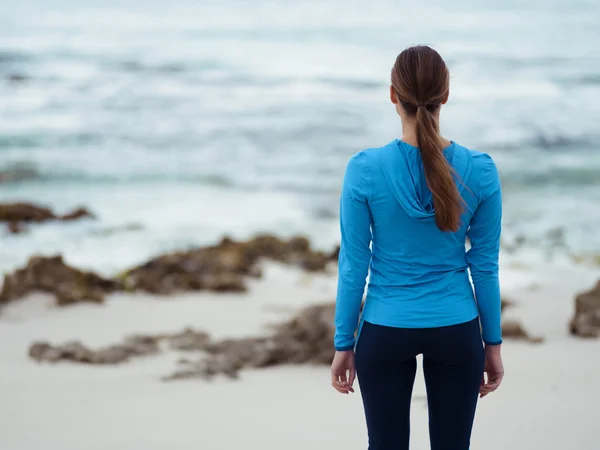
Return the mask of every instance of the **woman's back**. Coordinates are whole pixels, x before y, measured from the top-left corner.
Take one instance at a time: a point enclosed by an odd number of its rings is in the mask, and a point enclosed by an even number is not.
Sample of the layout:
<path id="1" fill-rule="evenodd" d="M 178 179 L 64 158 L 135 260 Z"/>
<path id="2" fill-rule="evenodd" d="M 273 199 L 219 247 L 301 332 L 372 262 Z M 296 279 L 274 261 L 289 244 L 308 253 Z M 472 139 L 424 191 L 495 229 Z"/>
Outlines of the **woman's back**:
<path id="1" fill-rule="evenodd" d="M 356 298 L 356 290 L 362 287 L 370 264 L 368 292 L 362 319 L 375 324 L 405 328 L 440 327 L 468 321 L 479 316 L 467 270 L 470 266 L 474 281 L 484 304 L 479 306 L 485 325 L 484 340 L 496 343 L 500 338 L 497 292 L 497 256 L 499 244 L 501 213 L 501 198 L 500 183 L 494 162 L 487 154 L 474 151 L 453 143 L 442 151 L 453 170 L 455 181 L 463 203 L 460 225 L 456 232 L 441 231 L 436 224 L 432 193 L 428 187 L 420 150 L 398 139 L 382 147 L 364 150 L 356 154 L 348 164 L 343 188 L 341 205 L 342 247 L 338 298 Z M 337 333 L 335 347 L 344 348 L 353 344 L 354 312 L 356 305 L 340 303 L 337 310 L 338 331 L 348 322 L 348 335 Z M 467 235 L 474 244 L 469 253 L 464 252 Z"/>

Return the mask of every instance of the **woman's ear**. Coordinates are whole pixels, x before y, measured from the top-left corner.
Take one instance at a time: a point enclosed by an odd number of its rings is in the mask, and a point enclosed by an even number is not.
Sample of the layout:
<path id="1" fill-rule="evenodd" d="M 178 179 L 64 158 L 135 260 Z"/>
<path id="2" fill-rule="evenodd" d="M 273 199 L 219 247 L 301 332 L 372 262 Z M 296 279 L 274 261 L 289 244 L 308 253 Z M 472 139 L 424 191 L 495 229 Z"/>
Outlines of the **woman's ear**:
<path id="1" fill-rule="evenodd" d="M 395 91 L 392 85 L 390 85 L 390 99 L 393 104 L 398 104 L 398 99 Z"/>

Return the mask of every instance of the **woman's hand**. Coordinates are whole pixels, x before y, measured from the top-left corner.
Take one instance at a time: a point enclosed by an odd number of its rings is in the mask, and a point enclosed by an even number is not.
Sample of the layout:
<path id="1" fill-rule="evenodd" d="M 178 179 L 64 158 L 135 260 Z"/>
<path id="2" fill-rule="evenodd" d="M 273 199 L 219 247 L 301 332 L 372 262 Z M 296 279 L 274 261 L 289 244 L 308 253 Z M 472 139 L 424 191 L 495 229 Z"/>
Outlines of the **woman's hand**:
<path id="1" fill-rule="evenodd" d="M 484 397 L 490 393 L 495 391 L 501 384 L 504 374 L 503 364 L 501 354 L 501 345 L 496 345 L 492 346 L 486 346 L 485 351 L 485 355 L 484 376 L 482 379 L 480 390 L 480 398 Z M 487 383 L 485 376 L 487 373 Z"/>
<path id="2" fill-rule="evenodd" d="M 353 350 L 347 351 L 338 351 L 336 352 L 333 360 L 331 369 L 332 385 L 337 391 L 343 394 L 347 394 L 354 391 L 352 386 L 355 379 L 355 359 Z"/>

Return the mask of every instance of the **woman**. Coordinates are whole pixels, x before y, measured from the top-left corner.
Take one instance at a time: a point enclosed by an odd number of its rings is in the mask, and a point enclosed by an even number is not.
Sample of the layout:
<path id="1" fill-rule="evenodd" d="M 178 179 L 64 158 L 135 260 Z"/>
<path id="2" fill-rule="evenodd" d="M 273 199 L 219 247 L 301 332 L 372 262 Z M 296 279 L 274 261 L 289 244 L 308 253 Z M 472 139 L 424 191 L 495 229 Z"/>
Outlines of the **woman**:
<path id="1" fill-rule="evenodd" d="M 384 146 L 359 152 L 347 164 L 341 198 L 341 246 L 339 258 L 339 276 L 335 322 L 335 355 L 332 367 L 332 385 L 341 393 L 353 392 L 355 370 L 359 380 L 368 430 L 370 450 L 400 450 L 409 448 L 410 404 L 416 369 L 416 356 L 422 353 L 428 403 L 431 450 L 468 450 L 478 396 L 483 397 L 497 389 L 502 379 L 500 301 L 498 264 L 502 203 L 501 185 L 496 167 L 490 156 L 464 147 L 441 136 L 439 130 L 440 108 L 449 98 L 449 72 L 440 54 L 427 46 L 410 47 L 399 55 L 392 70 L 390 96 L 402 123 L 402 138 Z M 370 268 L 370 276 L 365 304 L 359 319 L 366 278 Z M 465 251 L 466 237 L 470 242 L 470 249 Z"/>

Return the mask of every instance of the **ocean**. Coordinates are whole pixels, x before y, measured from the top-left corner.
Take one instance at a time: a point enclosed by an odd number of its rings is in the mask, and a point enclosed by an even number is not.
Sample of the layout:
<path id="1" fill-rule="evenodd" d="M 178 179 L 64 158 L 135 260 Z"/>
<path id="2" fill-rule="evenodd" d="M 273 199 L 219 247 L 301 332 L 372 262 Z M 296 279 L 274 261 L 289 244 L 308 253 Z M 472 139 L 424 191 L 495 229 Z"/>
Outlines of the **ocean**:
<path id="1" fill-rule="evenodd" d="M 452 74 L 450 101 L 442 110 L 443 135 L 473 149 L 489 152 L 497 162 L 504 185 L 503 256 L 527 261 L 600 253 L 600 2 L 593 0 L 468 2 L 375 0 L 368 2 L 332 0 L 271 1 L 41 0 L 0 1 L 0 169 L 6 181 L 0 184 L 0 202 L 29 201 L 48 205 L 60 212 L 83 205 L 97 215 L 96 220 L 33 226 L 24 235 L 1 234 L 0 272 L 24 264 L 32 254 L 63 254 L 69 263 L 111 274 L 160 253 L 213 243 L 224 235 L 242 239 L 264 231 L 281 235 L 306 234 L 318 248 L 329 249 L 338 242 L 338 197 L 346 161 L 359 149 L 383 145 L 401 134 L 400 122 L 388 98 L 389 72 L 397 54 L 408 45 L 430 44 L 444 56 Z"/>

